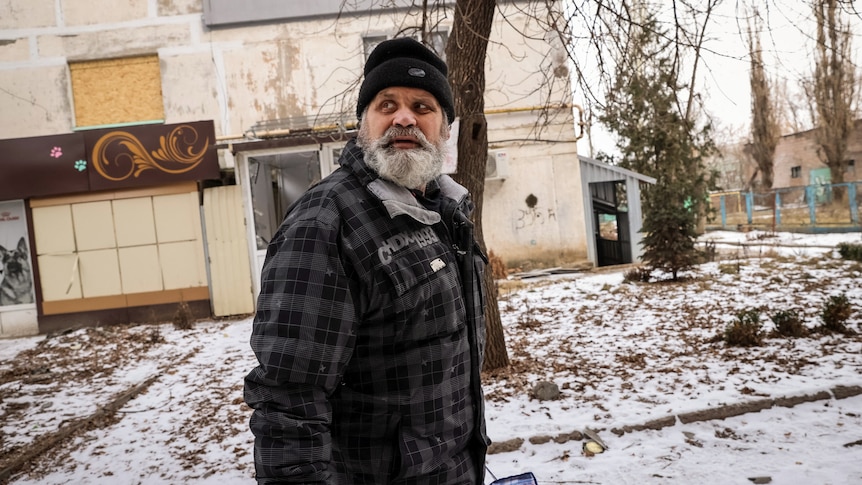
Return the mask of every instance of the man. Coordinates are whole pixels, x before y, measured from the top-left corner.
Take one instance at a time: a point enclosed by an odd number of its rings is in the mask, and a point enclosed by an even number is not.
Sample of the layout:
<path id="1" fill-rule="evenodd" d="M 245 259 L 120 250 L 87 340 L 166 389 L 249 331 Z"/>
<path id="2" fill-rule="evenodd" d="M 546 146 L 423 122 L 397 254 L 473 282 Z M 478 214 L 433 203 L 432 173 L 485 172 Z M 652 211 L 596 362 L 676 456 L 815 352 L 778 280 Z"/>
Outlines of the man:
<path id="1" fill-rule="evenodd" d="M 445 62 L 413 39 L 401 38 L 380 43 L 368 58 L 358 99 L 359 134 L 344 147 L 338 169 L 295 202 L 268 248 L 250 344 L 260 363 L 245 379 L 245 400 L 254 410 L 249 424 L 255 436 L 255 462 L 258 483 L 411 484 L 482 484 L 487 443 L 480 378 L 485 339 L 482 282 L 485 261 L 474 241 L 469 216 L 472 206 L 466 189 L 440 173 L 454 110 Z"/>

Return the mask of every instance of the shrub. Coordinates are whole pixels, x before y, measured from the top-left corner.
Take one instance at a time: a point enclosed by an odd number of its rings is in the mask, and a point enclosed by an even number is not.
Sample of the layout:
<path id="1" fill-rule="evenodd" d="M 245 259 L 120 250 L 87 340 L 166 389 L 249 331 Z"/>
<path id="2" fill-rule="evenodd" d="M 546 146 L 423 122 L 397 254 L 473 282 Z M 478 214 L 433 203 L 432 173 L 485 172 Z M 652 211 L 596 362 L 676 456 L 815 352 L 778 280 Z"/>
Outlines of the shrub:
<path id="1" fill-rule="evenodd" d="M 840 243 L 838 246 L 838 250 L 839 254 L 843 259 L 857 261 L 862 262 L 862 244 L 848 243 Z"/>
<path id="2" fill-rule="evenodd" d="M 842 333 L 850 333 L 850 330 L 846 327 L 846 323 L 852 314 L 853 310 L 846 295 L 842 293 L 840 296 L 831 296 L 824 302 L 820 316 L 822 323 L 820 330 L 829 333 L 833 332 Z"/>
<path id="3" fill-rule="evenodd" d="M 633 268 L 629 270 L 624 273 L 624 281 L 631 282 L 649 282 L 651 276 L 652 270 L 645 266 L 639 266 Z"/>
<path id="4" fill-rule="evenodd" d="M 721 274 L 732 275 L 739 275 L 741 268 L 741 264 L 738 260 L 734 263 L 720 264 L 718 268 Z"/>
<path id="5" fill-rule="evenodd" d="M 707 240 L 704 245 L 704 248 L 700 252 L 700 257 L 703 262 L 715 262 L 717 255 L 717 250 L 715 241 Z"/>
<path id="6" fill-rule="evenodd" d="M 182 301 L 178 306 L 178 308 L 173 318 L 173 323 L 174 327 L 180 330 L 188 330 L 193 328 L 194 321 L 194 317 L 190 308 L 186 302 Z"/>
<path id="7" fill-rule="evenodd" d="M 731 346 L 735 346 L 748 347 L 761 345 L 763 338 L 762 325 L 760 321 L 760 315 L 758 310 L 746 310 L 741 312 L 737 313 L 737 320 L 731 323 L 726 329 L 724 335 L 724 339 L 727 344 Z"/>
<path id="8" fill-rule="evenodd" d="M 506 279 L 508 275 L 506 266 L 502 259 L 497 255 L 493 251 L 489 250 L 488 255 L 489 267 L 494 279 L 497 280 Z"/>
<path id="9" fill-rule="evenodd" d="M 776 326 L 776 334 L 787 337 L 804 337 L 808 332 L 797 309 L 790 310 L 781 310 L 770 315 L 770 318 Z"/>

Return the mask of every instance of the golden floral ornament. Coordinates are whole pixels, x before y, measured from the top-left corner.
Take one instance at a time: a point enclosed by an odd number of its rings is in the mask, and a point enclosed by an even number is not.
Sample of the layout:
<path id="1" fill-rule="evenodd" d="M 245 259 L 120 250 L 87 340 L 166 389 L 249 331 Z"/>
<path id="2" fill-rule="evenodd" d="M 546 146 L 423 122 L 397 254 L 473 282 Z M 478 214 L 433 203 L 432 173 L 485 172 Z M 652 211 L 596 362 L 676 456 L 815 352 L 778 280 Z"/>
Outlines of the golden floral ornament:
<path id="1" fill-rule="evenodd" d="M 149 152 L 142 142 L 129 132 L 120 130 L 107 133 L 97 140 L 93 149 L 93 167 L 103 177 L 109 180 L 120 181 L 132 177 L 137 178 L 144 170 L 154 169 L 170 174 L 178 174 L 191 171 L 203 161 L 209 144 L 208 138 L 199 144 L 200 136 L 195 128 L 189 125 L 178 125 L 168 135 L 159 137 L 159 148 Z"/>

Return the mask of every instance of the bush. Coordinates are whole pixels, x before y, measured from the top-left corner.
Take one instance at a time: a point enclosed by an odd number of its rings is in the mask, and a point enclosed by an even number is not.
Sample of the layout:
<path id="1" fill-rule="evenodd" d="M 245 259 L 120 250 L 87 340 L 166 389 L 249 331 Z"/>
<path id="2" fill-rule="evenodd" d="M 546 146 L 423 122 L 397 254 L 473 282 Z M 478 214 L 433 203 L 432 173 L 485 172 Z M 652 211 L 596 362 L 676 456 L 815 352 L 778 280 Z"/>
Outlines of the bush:
<path id="1" fill-rule="evenodd" d="M 492 274 L 494 279 L 497 280 L 506 279 L 508 275 L 507 269 L 505 264 L 501 258 L 493 252 L 494 251 L 489 250 L 488 255 L 489 264 L 488 265 Z"/>
<path id="2" fill-rule="evenodd" d="M 180 330 L 188 330 L 193 328 L 194 321 L 194 317 L 188 304 L 183 301 L 178 305 L 178 309 L 174 315 L 173 320 L 174 327 Z"/>
<path id="3" fill-rule="evenodd" d="M 629 270 L 624 273 L 624 281 L 631 282 L 649 282 L 651 276 L 652 270 L 645 266 L 639 266 L 633 268 Z"/>
<path id="4" fill-rule="evenodd" d="M 724 335 L 724 339 L 727 345 L 745 347 L 758 346 L 762 344 L 763 338 L 762 325 L 760 321 L 760 315 L 758 310 L 747 310 L 737 313 L 737 320 L 730 324 L 726 329 Z"/>
<path id="5" fill-rule="evenodd" d="M 728 275 L 738 275 L 741 270 L 741 263 L 738 259 L 736 262 L 732 263 L 720 264 L 718 267 L 720 273 Z"/>
<path id="6" fill-rule="evenodd" d="M 712 262 L 716 261 L 717 254 L 717 250 L 715 241 L 709 240 L 705 242 L 704 247 L 700 252 L 700 257 L 702 262 Z"/>
<path id="7" fill-rule="evenodd" d="M 793 309 L 789 310 L 781 310 L 770 315 L 770 318 L 776 326 L 776 334 L 786 337 L 804 337 L 808 333 L 807 329 L 804 325 L 798 310 Z"/>
<path id="8" fill-rule="evenodd" d="M 843 259 L 857 261 L 862 262 L 862 244 L 848 243 L 840 243 L 838 246 L 838 251 L 840 255 Z"/>
<path id="9" fill-rule="evenodd" d="M 846 326 L 847 321 L 854 312 L 846 295 L 842 293 L 840 296 L 830 296 L 826 302 L 824 302 L 820 316 L 822 323 L 820 330 L 829 333 L 833 332 L 846 334 L 852 332 Z"/>

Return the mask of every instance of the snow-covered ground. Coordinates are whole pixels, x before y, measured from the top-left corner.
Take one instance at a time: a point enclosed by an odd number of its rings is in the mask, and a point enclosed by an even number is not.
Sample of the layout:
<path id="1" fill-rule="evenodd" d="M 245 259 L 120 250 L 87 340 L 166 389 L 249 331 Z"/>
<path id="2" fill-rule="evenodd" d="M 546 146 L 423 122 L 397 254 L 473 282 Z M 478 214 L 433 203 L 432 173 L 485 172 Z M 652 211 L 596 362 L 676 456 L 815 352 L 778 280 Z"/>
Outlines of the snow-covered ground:
<path id="1" fill-rule="evenodd" d="M 719 261 L 703 264 L 683 282 L 640 284 L 624 282 L 622 270 L 572 274 L 501 283 L 500 306 L 512 366 L 484 377 L 489 435 L 497 443 L 515 443 L 514 451 L 488 455 L 488 468 L 499 477 L 532 470 L 540 483 L 658 484 L 673 483 L 750 483 L 751 478 L 778 484 L 862 484 L 862 395 L 838 399 L 832 391 L 862 386 L 862 289 L 858 284 L 862 264 L 840 260 L 833 248 L 840 242 L 862 242 L 860 233 L 816 235 L 717 232 L 702 237 L 722 241 Z M 252 439 L 247 427 L 249 410 L 242 401 L 242 378 L 256 364 L 248 345 L 251 321 L 247 320 L 198 322 L 191 330 L 176 330 L 173 325 L 89 328 L 52 336 L 0 340 L 0 467 L 98 410 L 137 385 L 149 384 L 112 415 L 95 420 L 71 438 L 32 459 L 8 481 L 14 484 L 74 484 L 249 483 L 253 480 Z M 798 309 L 809 329 L 818 327 L 821 307 L 828 297 L 845 294 L 856 311 L 847 323 L 854 335 L 813 333 L 803 338 L 768 338 L 761 347 L 730 348 L 716 338 L 741 310 L 759 309 L 766 331 L 774 328 L 768 316 L 778 310 Z M 778 406 L 729 418 L 683 423 L 679 417 L 736 404 L 810 396 L 793 407 Z M 586 457 L 580 440 L 546 440 L 586 428 L 594 429 L 609 448 L 603 453 Z M 558 401 L 538 401 L 530 392 L 539 381 L 553 382 L 561 389 Z M 671 422 L 656 430 L 620 431 L 670 417 Z"/>

